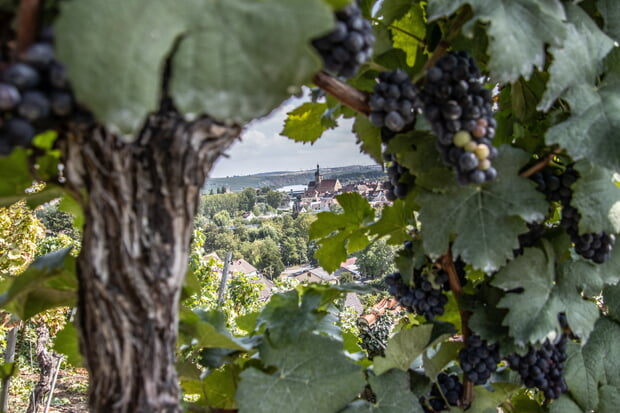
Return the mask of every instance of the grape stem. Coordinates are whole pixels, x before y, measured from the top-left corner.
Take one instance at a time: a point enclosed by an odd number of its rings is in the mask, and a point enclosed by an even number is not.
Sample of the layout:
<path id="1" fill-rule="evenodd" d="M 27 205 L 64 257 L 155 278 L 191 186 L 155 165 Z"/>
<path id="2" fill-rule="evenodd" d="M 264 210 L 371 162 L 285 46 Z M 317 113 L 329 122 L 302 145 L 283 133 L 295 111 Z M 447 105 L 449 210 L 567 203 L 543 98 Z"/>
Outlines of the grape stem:
<path id="1" fill-rule="evenodd" d="M 531 176 L 545 168 L 556 156 L 562 152 L 562 148 L 559 147 L 555 149 L 554 148 L 553 152 L 544 157 L 543 159 L 531 167 L 520 173 L 521 177 L 527 178 Z"/>
<path id="2" fill-rule="evenodd" d="M 21 0 L 20 3 L 18 12 L 17 39 L 16 56 L 20 56 L 36 39 L 36 32 L 38 21 L 38 17 L 40 5 L 40 0 Z"/>
<path id="3" fill-rule="evenodd" d="M 333 96 L 342 103 L 358 112 L 368 116 L 371 110 L 368 104 L 368 94 L 353 87 L 339 80 L 325 72 L 321 71 L 314 75 L 313 80 L 314 84 Z"/>
<path id="4" fill-rule="evenodd" d="M 461 328 L 463 335 L 463 342 L 466 343 L 471 333 L 468 324 L 470 313 L 462 308 L 460 304 L 460 300 L 464 293 L 462 289 L 454 263 L 451 252 L 448 252 L 440 258 L 440 263 L 443 269 L 447 272 L 451 291 L 453 294 L 457 303 L 461 319 Z M 471 404 L 473 397 L 473 383 L 464 376 L 463 383 L 463 392 L 461 396 L 461 404 L 464 409 L 468 408 Z"/>

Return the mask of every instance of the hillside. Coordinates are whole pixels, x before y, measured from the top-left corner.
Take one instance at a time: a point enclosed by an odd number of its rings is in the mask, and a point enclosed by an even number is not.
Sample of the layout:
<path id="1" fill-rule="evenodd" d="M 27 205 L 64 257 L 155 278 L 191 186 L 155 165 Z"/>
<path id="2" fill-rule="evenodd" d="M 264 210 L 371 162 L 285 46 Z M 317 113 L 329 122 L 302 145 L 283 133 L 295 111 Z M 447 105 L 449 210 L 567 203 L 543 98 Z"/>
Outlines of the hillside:
<path id="1" fill-rule="evenodd" d="M 295 185 L 307 185 L 309 181 L 314 180 L 315 169 L 301 171 L 280 171 L 263 173 L 244 176 L 234 176 L 222 178 L 216 178 L 208 179 L 203 187 L 203 193 L 209 193 L 211 189 L 215 190 L 224 186 L 229 187 L 231 191 L 238 192 L 248 187 L 258 188 L 267 187 L 274 189 L 286 186 Z M 321 168 L 320 171 L 324 178 L 329 179 L 338 178 L 342 184 L 358 181 L 365 179 L 381 179 L 386 176 L 380 165 L 354 165 L 350 166 L 329 168 Z"/>

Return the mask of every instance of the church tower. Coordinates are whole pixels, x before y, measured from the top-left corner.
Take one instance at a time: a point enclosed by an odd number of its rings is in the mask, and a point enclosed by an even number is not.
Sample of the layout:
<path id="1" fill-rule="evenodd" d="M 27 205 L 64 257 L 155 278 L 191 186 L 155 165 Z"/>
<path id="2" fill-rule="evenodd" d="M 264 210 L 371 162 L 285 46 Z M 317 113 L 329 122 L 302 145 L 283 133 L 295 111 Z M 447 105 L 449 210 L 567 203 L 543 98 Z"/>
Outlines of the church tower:
<path id="1" fill-rule="evenodd" d="M 317 162 L 317 169 L 315 173 L 315 185 L 318 186 L 322 180 L 323 177 L 322 176 L 320 173 L 319 169 L 319 165 Z"/>

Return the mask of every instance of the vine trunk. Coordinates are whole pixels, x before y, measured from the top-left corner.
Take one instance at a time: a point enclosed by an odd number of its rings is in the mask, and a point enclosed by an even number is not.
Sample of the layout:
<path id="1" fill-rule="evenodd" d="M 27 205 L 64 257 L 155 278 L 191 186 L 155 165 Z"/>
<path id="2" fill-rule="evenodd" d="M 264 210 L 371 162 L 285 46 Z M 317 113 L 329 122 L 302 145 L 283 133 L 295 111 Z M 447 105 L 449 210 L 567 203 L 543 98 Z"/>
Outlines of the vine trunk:
<path id="1" fill-rule="evenodd" d="M 174 111 L 151 115 L 135 141 L 128 142 L 101 127 L 81 128 L 73 124 L 61 139 L 68 187 L 81 201 L 85 215 L 82 250 L 78 260 L 79 295 L 78 302 L 78 326 L 80 346 L 90 378 L 89 406 L 92 413 L 179 412 L 179 392 L 175 365 L 179 296 L 186 272 L 191 235 L 201 187 L 214 162 L 240 135 L 240 128 L 223 126 L 206 117 L 189 123 Z"/>

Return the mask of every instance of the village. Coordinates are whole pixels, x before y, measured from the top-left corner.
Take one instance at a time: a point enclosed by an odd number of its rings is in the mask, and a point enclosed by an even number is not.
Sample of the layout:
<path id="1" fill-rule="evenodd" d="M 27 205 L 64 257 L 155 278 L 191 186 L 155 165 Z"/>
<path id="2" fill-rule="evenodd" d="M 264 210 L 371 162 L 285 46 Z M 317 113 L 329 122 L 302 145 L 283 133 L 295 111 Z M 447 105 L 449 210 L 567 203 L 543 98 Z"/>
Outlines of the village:
<path id="1" fill-rule="evenodd" d="M 344 193 L 357 193 L 367 200 L 372 207 L 378 209 L 392 203 L 386 198 L 385 181 L 377 179 L 342 184 L 338 178 L 326 178 L 322 173 L 318 164 L 313 179 L 303 186 L 284 192 L 277 210 L 258 216 L 251 211 L 245 211 L 240 216 L 246 222 L 245 226 L 251 229 L 257 229 L 264 222 L 280 215 L 295 215 L 304 214 L 311 215 L 328 211 L 338 211 L 339 207 L 336 197 Z M 276 277 L 266 274 L 244 258 L 237 255 L 228 264 L 227 277 L 244 276 L 260 287 L 260 301 L 267 302 L 275 290 L 276 282 L 291 281 L 296 284 L 322 283 L 329 284 L 337 284 L 347 282 L 362 283 L 380 277 L 385 274 L 361 274 L 357 264 L 358 257 L 350 257 L 335 271 L 330 273 L 317 264 L 315 260 L 308 256 L 306 262 L 286 266 Z M 214 262 L 213 271 L 221 280 L 225 265 L 224 254 L 211 251 L 205 256 Z M 352 308 L 358 316 L 363 313 L 364 307 L 356 293 L 348 293 L 344 305 Z M 233 231 L 238 230 L 232 222 L 227 228 Z M 284 256 L 282 261 L 286 261 Z"/>

